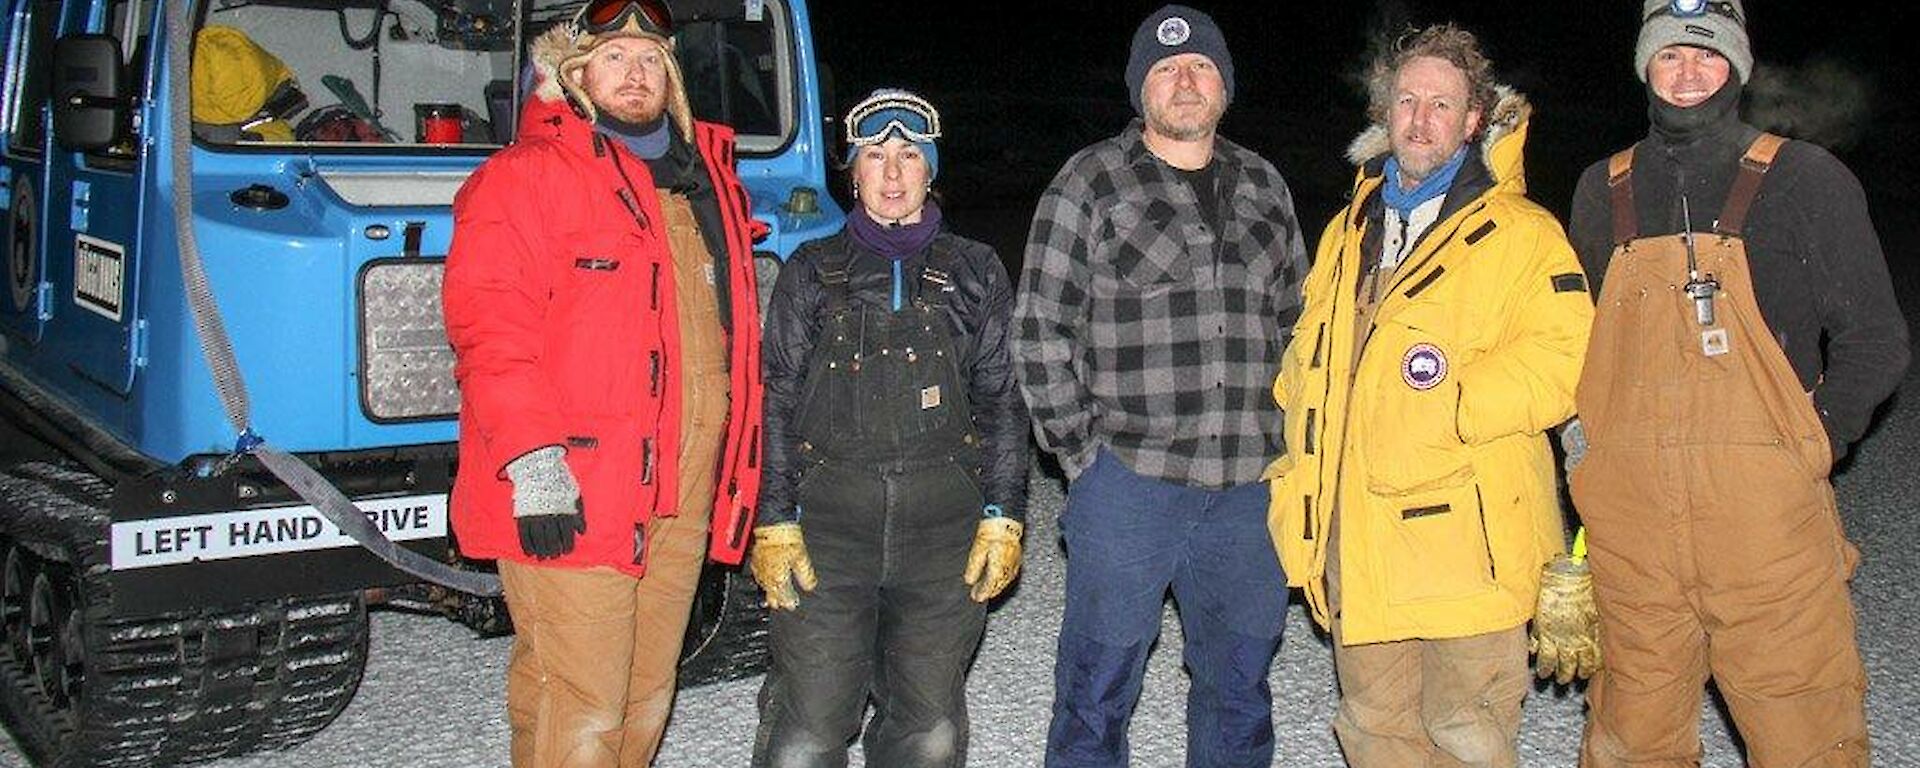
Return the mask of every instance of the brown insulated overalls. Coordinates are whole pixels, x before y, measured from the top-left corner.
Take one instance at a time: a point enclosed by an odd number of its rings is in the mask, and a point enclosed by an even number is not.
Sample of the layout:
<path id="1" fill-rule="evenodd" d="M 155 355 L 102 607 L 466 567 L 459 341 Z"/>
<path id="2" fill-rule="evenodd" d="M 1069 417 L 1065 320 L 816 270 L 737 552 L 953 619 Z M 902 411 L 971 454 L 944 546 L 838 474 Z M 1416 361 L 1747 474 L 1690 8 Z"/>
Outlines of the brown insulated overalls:
<path id="1" fill-rule="evenodd" d="M 1591 448 L 1570 477 L 1574 501 L 1587 529 L 1607 667 L 1592 680 L 1582 766 L 1697 766 L 1702 758 L 1698 724 L 1703 686 L 1710 673 L 1726 700 L 1755 768 L 1866 765 L 1868 747 L 1864 713 L 1865 673 L 1856 645 L 1854 616 L 1847 585 L 1859 555 L 1844 537 L 1829 481 L 1830 447 L 1817 414 L 1758 310 L 1740 232 L 1747 212 L 1783 140 L 1764 135 L 1750 146 L 1713 232 L 1694 236 L 1699 277 L 1720 283 L 1706 324 L 1689 292 L 1688 246 L 1683 235 L 1639 238 L 1630 185 L 1631 149 L 1614 156 L 1609 167 L 1615 248 L 1607 269 L 1577 400 Z"/>
<path id="2" fill-rule="evenodd" d="M 673 259 L 680 333 L 678 354 L 683 392 L 678 514 L 652 518 L 636 541 L 648 570 L 640 580 L 610 568 L 564 569 L 500 561 L 518 634 L 508 666 L 508 706 L 512 731 L 512 764 L 518 768 L 639 768 L 651 764 L 662 738 L 674 696 L 678 661 L 698 578 L 706 558 L 709 523 L 730 396 L 725 332 L 714 295 L 715 264 L 686 197 L 661 188 L 659 195 Z"/>

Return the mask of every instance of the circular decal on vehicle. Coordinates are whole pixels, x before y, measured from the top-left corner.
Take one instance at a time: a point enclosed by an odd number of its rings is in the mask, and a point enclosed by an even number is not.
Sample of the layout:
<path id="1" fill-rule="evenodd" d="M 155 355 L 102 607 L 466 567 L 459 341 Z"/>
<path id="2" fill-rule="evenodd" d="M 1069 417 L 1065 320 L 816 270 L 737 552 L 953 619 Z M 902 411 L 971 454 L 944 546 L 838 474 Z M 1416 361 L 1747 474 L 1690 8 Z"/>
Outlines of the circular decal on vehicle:
<path id="1" fill-rule="evenodd" d="M 1185 43 L 1189 39 L 1191 31 L 1188 23 L 1183 17 L 1173 16 L 1162 21 L 1156 29 L 1156 38 L 1163 46 L 1175 46 Z"/>
<path id="2" fill-rule="evenodd" d="M 10 208 L 10 219 L 7 231 L 9 260 L 8 265 L 9 286 L 13 307 L 16 311 L 26 312 L 34 301 L 38 279 L 35 227 L 37 212 L 31 183 L 16 177 L 15 192 Z"/>
<path id="3" fill-rule="evenodd" d="M 1403 356 L 1402 363 L 1403 380 L 1412 388 L 1419 391 L 1429 390 L 1440 384 L 1446 377 L 1448 370 L 1447 360 L 1439 348 L 1427 343 L 1418 343 L 1409 348 Z"/>

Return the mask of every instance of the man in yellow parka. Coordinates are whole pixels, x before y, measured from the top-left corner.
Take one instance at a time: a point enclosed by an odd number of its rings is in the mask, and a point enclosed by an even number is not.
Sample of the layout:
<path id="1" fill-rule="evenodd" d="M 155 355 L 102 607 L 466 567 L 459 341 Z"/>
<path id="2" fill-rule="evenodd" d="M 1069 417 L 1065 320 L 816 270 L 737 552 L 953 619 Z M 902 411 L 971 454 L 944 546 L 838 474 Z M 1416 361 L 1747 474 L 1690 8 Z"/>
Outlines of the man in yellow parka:
<path id="1" fill-rule="evenodd" d="M 1565 547 L 1547 430 L 1569 417 L 1593 311 L 1582 272 L 1560 226 L 1548 212 L 1526 199 L 1521 157 L 1530 109 L 1524 97 L 1493 83 L 1490 66 L 1471 33 L 1443 24 L 1404 37 L 1374 64 L 1369 86 L 1373 124 L 1349 147 L 1349 158 L 1360 166 L 1350 203 L 1326 228 L 1305 287 L 1305 305 L 1274 390 L 1286 414 L 1286 456 L 1275 464 L 1270 525 L 1287 574 L 1305 588 L 1315 619 L 1333 633 L 1342 700 L 1334 727 L 1351 766 L 1513 766 L 1521 703 L 1528 686 L 1526 623 L 1533 613 L 1543 566 Z"/>

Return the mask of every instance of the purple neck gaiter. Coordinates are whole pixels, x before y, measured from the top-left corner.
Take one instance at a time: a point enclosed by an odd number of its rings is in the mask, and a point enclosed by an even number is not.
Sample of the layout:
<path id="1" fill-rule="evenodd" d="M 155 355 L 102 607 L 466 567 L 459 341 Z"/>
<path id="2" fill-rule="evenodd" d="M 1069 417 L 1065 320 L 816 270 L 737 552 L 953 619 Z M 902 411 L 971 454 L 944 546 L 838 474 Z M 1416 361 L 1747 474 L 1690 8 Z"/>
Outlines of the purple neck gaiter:
<path id="1" fill-rule="evenodd" d="M 846 226 L 854 241 L 889 260 L 900 261 L 925 248 L 938 233 L 942 216 L 938 206 L 929 199 L 923 207 L 921 220 L 917 223 L 894 226 L 883 225 L 871 218 L 863 207 L 856 206 L 846 220 Z"/>

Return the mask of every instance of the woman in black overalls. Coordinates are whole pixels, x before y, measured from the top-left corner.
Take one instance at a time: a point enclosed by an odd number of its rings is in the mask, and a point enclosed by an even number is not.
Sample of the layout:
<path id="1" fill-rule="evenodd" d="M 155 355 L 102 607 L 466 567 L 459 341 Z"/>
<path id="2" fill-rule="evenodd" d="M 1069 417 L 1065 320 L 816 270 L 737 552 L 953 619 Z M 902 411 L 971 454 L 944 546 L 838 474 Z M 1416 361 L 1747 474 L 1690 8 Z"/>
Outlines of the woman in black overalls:
<path id="1" fill-rule="evenodd" d="M 1014 379 L 1008 338 L 1014 288 L 992 248 L 947 232 L 928 194 L 938 167 L 939 116 L 930 104 L 905 91 L 881 90 L 854 108 L 845 121 L 856 205 L 841 233 L 802 246 L 784 267 L 765 316 L 766 462 L 751 565 L 772 610 L 770 671 L 762 693 L 754 766 L 844 766 L 870 697 L 876 710 L 862 740 L 868 766 L 959 766 L 965 763 L 968 724 L 964 688 L 965 670 L 983 635 L 987 602 L 1018 573 L 1028 462 L 1027 416 Z"/>

